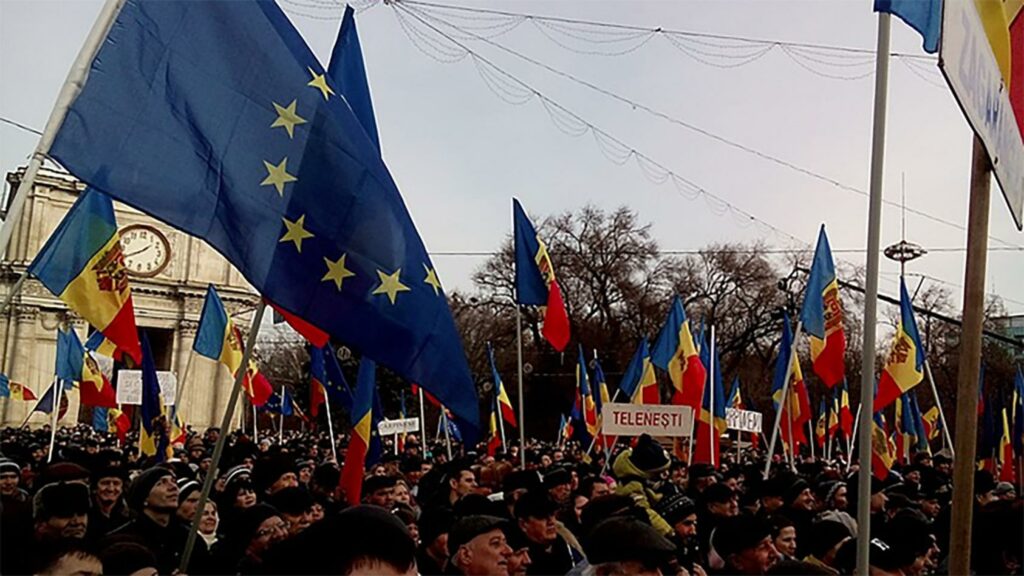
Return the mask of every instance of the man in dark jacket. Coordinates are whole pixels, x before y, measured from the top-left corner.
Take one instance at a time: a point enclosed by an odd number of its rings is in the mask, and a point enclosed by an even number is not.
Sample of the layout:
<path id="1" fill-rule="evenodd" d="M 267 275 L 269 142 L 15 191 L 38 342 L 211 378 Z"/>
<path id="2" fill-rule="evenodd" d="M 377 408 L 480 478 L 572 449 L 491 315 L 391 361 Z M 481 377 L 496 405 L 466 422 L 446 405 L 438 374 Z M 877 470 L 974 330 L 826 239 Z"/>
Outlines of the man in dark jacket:
<path id="1" fill-rule="evenodd" d="M 514 512 L 518 526 L 529 542 L 529 555 L 531 562 L 526 574 L 535 575 L 566 574 L 582 559 L 582 555 L 575 551 L 558 531 L 556 516 L 559 507 L 548 495 L 545 491 L 533 491 L 521 496 L 515 506 Z"/>

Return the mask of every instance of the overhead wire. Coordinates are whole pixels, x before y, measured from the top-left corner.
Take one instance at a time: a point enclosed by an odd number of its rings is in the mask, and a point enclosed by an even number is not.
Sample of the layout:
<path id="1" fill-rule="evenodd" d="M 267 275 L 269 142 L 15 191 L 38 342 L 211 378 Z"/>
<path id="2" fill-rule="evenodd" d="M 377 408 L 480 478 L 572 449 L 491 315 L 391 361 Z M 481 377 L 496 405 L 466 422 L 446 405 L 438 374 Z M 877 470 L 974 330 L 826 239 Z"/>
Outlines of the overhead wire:
<path id="1" fill-rule="evenodd" d="M 628 145 L 611 134 L 583 118 L 544 94 L 530 84 L 513 75 L 432 24 L 414 10 L 411 10 L 403 2 L 391 4 L 396 8 L 395 13 L 399 18 L 402 11 L 467 53 L 477 62 L 489 67 L 512 82 L 521 86 L 524 92 L 529 91 L 539 100 L 546 103 L 546 108 L 553 109 L 570 117 L 587 128 L 594 136 L 600 150 L 611 161 L 618 164 L 624 164 L 632 157 L 641 158 L 652 166 L 669 174 L 678 191 L 688 187 L 695 192 L 694 196 L 702 197 L 713 211 L 721 213 L 729 211 L 755 222 L 770 232 L 780 237 L 807 247 L 813 250 L 810 244 L 802 239 L 779 228 L 685 178 L 647 155 Z M 1024 249 L 1024 246 L 1008 245 L 1013 250 Z M 613 147 L 619 152 L 613 156 L 609 146 Z"/>
<path id="2" fill-rule="evenodd" d="M 555 75 L 627 105 L 632 109 L 641 111 L 767 161 L 797 172 L 845 191 L 867 198 L 869 194 L 866 190 L 841 182 L 836 179 L 751 147 L 720 135 L 620 94 L 593 84 L 570 73 L 554 67 L 522 53 L 492 39 L 486 38 L 461 28 L 436 16 L 409 9 L 405 4 L 422 4 L 417 0 L 404 0 L 394 6 L 401 5 L 412 13 L 422 16 L 452 29 L 466 38 L 483 42 L 519 59 L 541 68 Z M 967 230 L 963 225 L 931 214 L 896 201 L 883 198 L 883 203 L 892 208 L 897 208 L 919 217 L 962 231 Z M 1020 245 L 990 235 L 991 240 L 1007 246 L 1021 247 Z M 926 80 L 908 61 L 907 67 L 915 74 Z M 622 165 L 624 160 L 615 162 Z M 469 51 L 463 46 L 463 50 Z"/>

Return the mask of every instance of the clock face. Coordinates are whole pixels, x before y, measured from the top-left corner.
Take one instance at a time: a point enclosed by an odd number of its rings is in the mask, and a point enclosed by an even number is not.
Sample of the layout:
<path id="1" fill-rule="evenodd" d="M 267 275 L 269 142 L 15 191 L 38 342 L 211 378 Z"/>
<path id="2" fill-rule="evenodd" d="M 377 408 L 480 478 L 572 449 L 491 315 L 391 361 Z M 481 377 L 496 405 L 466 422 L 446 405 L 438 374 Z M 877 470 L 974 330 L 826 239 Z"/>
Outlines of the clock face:
<path id="1" fill-rule="evenodd" d="M 121 231 L 121 241 L 125 264 L 129 274 L 144 277 L 153 277 L 159 274 L 167 265 L 170 259 L 170 248 L 168 240 L 158 229 L 142 224 L 125 226 Z"/>

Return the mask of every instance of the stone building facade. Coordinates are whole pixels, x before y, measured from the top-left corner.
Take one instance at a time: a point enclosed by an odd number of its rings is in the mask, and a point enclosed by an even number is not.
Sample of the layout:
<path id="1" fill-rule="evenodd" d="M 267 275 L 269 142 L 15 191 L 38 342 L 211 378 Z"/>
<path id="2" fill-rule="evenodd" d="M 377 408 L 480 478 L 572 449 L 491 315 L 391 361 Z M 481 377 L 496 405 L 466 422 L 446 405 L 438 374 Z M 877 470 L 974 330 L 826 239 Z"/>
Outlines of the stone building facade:
<path id="1" fill-rule="evenodd" d="M 158 370 L 170 370 L 177 374 L 180 385 L 186 379 L 180 411 L 186 423 L 200 430 L 211 425 L 219 425 L 231 391 L 232 379 L 223 365 L 192 353 L 192 346 L 208 283 L 216 287 L 228 312 L 239 327 L 247 332 L 259 297 L 239 272 L 204 242 L 172 228 L 132 208 L 115 202 L 115 212 L 124 248 L 138 327 L 148 335 Z M 0 370 L 14 382 L 24 383 L 40 398 L 53 381 L 56 352 L 56 330 L 63 321 L 74 328 L 84 343 L 92 328 L 31 276 L 0 318 Z M 44 169 L 39 173 L 15 228 L 5 257 L 0 262 L 0 299 L 5 299 L 15 282 L 35 257 L 85 186 L 63 171 Z M 21 425 L 35 403 L 0 399 L 0 425 Z M 61 424 L 73 424 L 77 418 L 89 423 L 90 409 L 79 409 L 77 390 L 67 393 L 71 405 Z M 21 180 L 23 169 L 7 174 L 7 203 Z M 36 413 L 28 421 L 30 425 L 49 422 L 45 415 Z M 245 411 L 236 410 L 236 420 Z"/>

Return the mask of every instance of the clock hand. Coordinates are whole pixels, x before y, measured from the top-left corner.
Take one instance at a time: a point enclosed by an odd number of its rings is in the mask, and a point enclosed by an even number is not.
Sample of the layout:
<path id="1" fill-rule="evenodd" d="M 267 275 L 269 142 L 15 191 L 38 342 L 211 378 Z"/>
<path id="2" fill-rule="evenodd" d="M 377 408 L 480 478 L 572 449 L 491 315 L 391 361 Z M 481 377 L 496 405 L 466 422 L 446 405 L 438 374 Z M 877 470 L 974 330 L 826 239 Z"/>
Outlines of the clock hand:
<path id="1" fill-rule="evenodd" d="M 126 253 L 123 255 L 125 258 L 137 255 L 142 253 L 148 250 L 152 247 L 152 244 L 134 252 L 128 253 Z"/>

